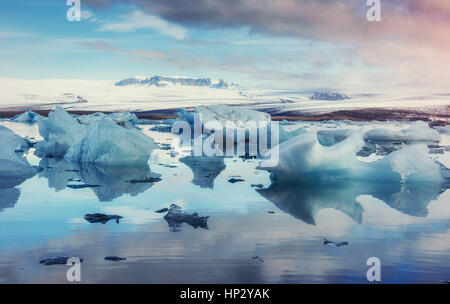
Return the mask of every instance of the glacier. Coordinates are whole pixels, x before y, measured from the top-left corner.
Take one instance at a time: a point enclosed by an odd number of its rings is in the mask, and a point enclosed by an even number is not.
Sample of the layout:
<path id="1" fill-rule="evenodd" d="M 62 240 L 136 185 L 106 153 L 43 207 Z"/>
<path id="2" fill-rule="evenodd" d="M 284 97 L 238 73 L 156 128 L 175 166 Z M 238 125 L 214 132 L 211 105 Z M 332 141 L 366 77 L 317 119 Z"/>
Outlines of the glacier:
<path id="1" fill-rule="evenodd" d="M 443 182 L 439 165 L 428 156 L 428 149 L 426 145 L 412 145 L 393 152 L 381 159 L 371 162 L 363 162 L 358 159 L 356 153 L 365 145 L 362 131 L 357 131 L 342 141 L 329 147 L 321 145 L 315 132 L 310 132 L 295 137 L 279 145 L 279 163 L 274 167 L 258 167 L 262 169 L 269 170 L 273 179 L 309 183 L 332 182 L 350 180 L 363 181 L 418 182 Z"/>

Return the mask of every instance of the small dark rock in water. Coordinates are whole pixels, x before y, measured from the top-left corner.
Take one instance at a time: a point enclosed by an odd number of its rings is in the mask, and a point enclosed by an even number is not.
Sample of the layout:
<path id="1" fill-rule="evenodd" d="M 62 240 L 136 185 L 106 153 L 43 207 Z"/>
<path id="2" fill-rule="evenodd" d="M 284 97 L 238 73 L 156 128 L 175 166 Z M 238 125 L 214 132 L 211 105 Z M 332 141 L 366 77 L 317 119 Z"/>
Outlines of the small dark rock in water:
<path id="1" fill-rule="evenodd" d="M 79 184 L 70 184 L 66 186 L 69 188 L 76 189 L 91 188 L 100 187 L 100 185 L 81 184 L 77 185 Z"/>
<path id="2" fill-rule="evenodd" d="M 105 260 L 114 261 L 119 261 L 126 260 L 128 259 L 120 257 L 114 256 L 108 256 L 104 258 Z"/>
<path id="3" fill-rule="evenodd" d="M 100 223 L 104 224 L 108 222 L 109 220 L 113 220 L 113 219 L 117 222 L 115 223 L 119 223 L 119 219 L 123 218 L 121 217 L 123 216 L 115 215 L 109 215 L 97 213 L 93 213 L 95 214 L 86 214 L 84 217 L 84 219 L 91 223 Z"/>
<path id="4" fill-rule="evenodd" d="M 252 184 L 251 187 L 259 188 L 260 189 L 264 187 L 262 184 Z"/>
<path id="5" fill-rule="evenodd" d="M 233 184 L 238 182 L 242 182 L 245 180 L 242 179 L 236 178 L 232 178 L 228 180 L 228 182 L 233 183 Z"/>
<path id="6" fill-rule="evenodd" d="M 167 208 L 164 208 L 160 209 L 154 212 L 159 213 L 164 213 L 170 210 Z"/>
<path id="7" fill-rule="evenodd" d="M 175 204 L 171 204 L 170 208 L 164 218 L 167 222 L 169 226 L 171 232 L 177 232 L 181 230 L 182 223 L 186 223 L 190 225 L 195 228 L 199 227 L 204 229 L 208 229 L 207 222 L 209 216 L 204 217 L 200 217 L 197 213 L 189 214 L 182 211 L 180 207 Z"/>
<path id="8" fill-rule="evenodd" d="M 276 213 L 273 211 L 268 211 L 268 213 L 272 214 Z"/>
<path id="9" fill-rule="evenodd" d="M 69 169 L 64 171 L 68 172 L 79 172 L 79 170 L 73 169 Z"/>
<path id="10" fill-rule="evenodd" d="M 256 256 L 252 257 L 253 260 L 258 259 L 259 261 L 264 263 L 264 260 L 258 256 Z"/>
<path id="11" fill-rule="evenodd" d="M 147 178 L 139 179 L 133 179 L 126 182 L 135 183 L 152 183 L 161 181 L 162 179 L 158 177 L 145 177 Z"/>
<path id="12" fill-rule="evenodd" d="M 54 257 L 42 260 L 38 263 L 40 263 L 44 265 L 66 265 L 68 260 L 69 259 L 72 257 L 64 256 L 57 256 L 59 257 Z M 79 259 L 81 263 L 83 260 L 83 259 Z"/>
<path id="13" fill-rule="evenodd" d="M 348 245 L 348 242 L 340 242 L 336 243 L 328 240 L 326 239 L 324 239 L 324 245 L 329 245 L 327 244 L 335 245 L 337 247 L 343 246 L 344 245 Z"/>

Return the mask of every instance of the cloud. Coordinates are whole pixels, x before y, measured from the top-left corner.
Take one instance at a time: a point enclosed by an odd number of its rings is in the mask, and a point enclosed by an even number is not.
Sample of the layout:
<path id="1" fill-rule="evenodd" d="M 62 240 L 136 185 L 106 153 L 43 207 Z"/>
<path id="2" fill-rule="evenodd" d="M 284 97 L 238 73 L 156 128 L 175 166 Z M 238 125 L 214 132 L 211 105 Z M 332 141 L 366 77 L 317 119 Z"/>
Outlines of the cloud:
<path id="1" fill-rule="evenodd" d="M 94 13 L 88 10 L 82 10 L 81 14 L 81 18 L 83 21 L 87 21 L 93 23 L 102 23 L 103 21 L 96 17 Z"/>
<path id="2" fill-rule="evenodd" d="M 128 32 L 133 32 L 138 30 L 147 29 L 152 29 L 179 40 L 185 39 L 187 31 L 183 27 L 172 24 L 166 21 L 159 17 L 153 15 L 149 15 L 142 12 L 138 10 L 132 11 L 132 13 L 122 16 L 121 21 L 115 22 L 106 22 L 102 23 L 99 29 L 101 31 Z"/>
<path id="3" fill-rule="evenodd" d="M 362 63 L 369 69 L 384 70 L 376 74 L 376 79 L 382 75 L 389 75 L 390 80 L 413 79 L 404 82 L 418 85 L 431 83 L 436 86 L 446 86 L 450 80 L 450 73 L 444 72 L 450 70 L 450 2 L 442 0 L 381 0 L 381 12 L 382 22 L 370 22 L 365 18 L 368 7 L 365 0 L 223 0 L 219 1 L 203 0 L 192 1 L 188 0 L 84 0 L 84 3 L 96 8 L 106 8 L 113 4 L 129 4 L 152 16 L 157 16 L 172 24 L 178 24 L 182 26 L 209 29 L 249 28 L 250 32 L 261 33 L 273 38 L 274 43 L 281 37 L 290 37 L 328 42 L 337 45 L 349 45 L 353 48 L 346 48 L 340 55 L 343 61 L 349 61 L 349 66 Z M 373 75 L 365 75 L 360 71 L 362 78 Z M 320 69 L 313 74 L 320 74 Z"/>

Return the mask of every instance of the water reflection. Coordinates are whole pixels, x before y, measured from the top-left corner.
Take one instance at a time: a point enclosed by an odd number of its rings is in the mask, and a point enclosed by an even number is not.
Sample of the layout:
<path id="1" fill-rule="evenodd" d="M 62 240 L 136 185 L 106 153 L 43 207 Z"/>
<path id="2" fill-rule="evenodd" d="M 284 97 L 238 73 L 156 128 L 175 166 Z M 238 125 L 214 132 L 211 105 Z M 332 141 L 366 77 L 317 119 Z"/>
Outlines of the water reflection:
<path id="1" fill-rule="evenodd" d="M 49 159 L 44 159 L 39 163 L 43 170 L 38 176 L 47 178 L 49 187 L 58 191 L 66 188 L 69 183 L 83 183 L 89 185 L 100 185 L 92 189 L 100 201 L 111 201 L 126 194 L 133 196 L 140 194 L 153 186 L 154 182 L 129 182 L 132 180 L 137 180 L 160 177 L 160 175 L 151 171 L 148 165 L 128 166 L 104 166 L 89 164 L 73 164 L 63 160 Z"/>
<path id="2" fill-rule="evenodd" d="M 202 188 L 207 188 L 214 189 L 214 181 L 217 176 L 226 168 L 223 157 L 211 157 L 203 156 L 199 157 L 193 156 L 186 156 L 188 157 L 181 158 L 180 161 L 188 166 L 192 171 L 194 175 L 192 182 L 193 184 L 201 187 Z"/>
<path id="3" fill-rule="evenodd" d="M 437 199 L 440 194 L 448 187 L 439 183 L 406 184 L 394 183 L 347 183 L 308 185 L 273 181 L 269 188 L 265 189 L 256 189 L 257 192 L 273 203 L 280 209 L 309 224 L 315 225 L 315 218 L 317 214 L 321 209 L 332 208 L 340 211 L 346 214 L 356 222 L 361 224 L 364 210 L 362 206 L 357 202 L 357 198 L 362 195 L 370 195 L 383 201 L 391 207 L 405 214 L 417 217 L 425 217 L 429 214 L 427 207 L 431 201 Z"/>
<path id="4" fill-rule="evenodd" d="M 7 208 L 13 208 L 17 202 L 20 196 L 20 189 L 14 188 L 11 188 L 7 189 L 0 189 L 0 212 L 2 212 Z"/>
<path id="5" fill-rule="evenodd" d="M 34 174 L 29 174 L 27 175 L 18 175 L 0 176 L 0 212 L 3 212 L 7 208 L 13 208 L 17 202 L 19 198 L 21 193 L 20 189 L 16 188 L 16 186 L 20 185 L 26 180 L 34 176 Z"/>

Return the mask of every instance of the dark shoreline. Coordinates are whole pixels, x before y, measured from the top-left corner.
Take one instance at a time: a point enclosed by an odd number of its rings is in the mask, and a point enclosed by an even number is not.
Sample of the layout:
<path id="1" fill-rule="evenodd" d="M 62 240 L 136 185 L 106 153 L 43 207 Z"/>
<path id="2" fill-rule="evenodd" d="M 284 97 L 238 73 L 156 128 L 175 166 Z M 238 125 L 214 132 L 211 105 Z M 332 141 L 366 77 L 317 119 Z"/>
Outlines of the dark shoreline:
<path id="1" fill-rule="evenodd" d="M 421 120 L 431 122 L 432 125 L 441 125 L 450 124 L 450 106 L 442 107 L 440 112 L 432 111 L 426 112 L 419 109 L 403 109 L 371 108 L 362 109 L 346 110 L 331 111 L 327 113 L 284 112 L 280 113 L 275 113 L 269 110 L 259 109 L 272 115 L 272 120 L 277 121 L 285 120 L 290 121 L 315 121 L 340 120 L 361 121 L 359 122 L 370 121 L 406 120 L 408 121 Z M 140 119 L 161 120 L 171 118 L 177 118 L 177 109 L 166 109 L 162 110 L 138 111 L 133 112 Z M 26 111 L 32 111 L 43 116 L 47 116 L 50 110 L 34 110 L 30 109 L 14 110 L 2 110 L 0 107 L 0 118 L 11 118 Z M 100 111 L 93 111 L 74 110 L 66 109 L 70 114 L 81 115 L 96 113 Z M 101 111 L 107 114 L 113 111 Z"/>

